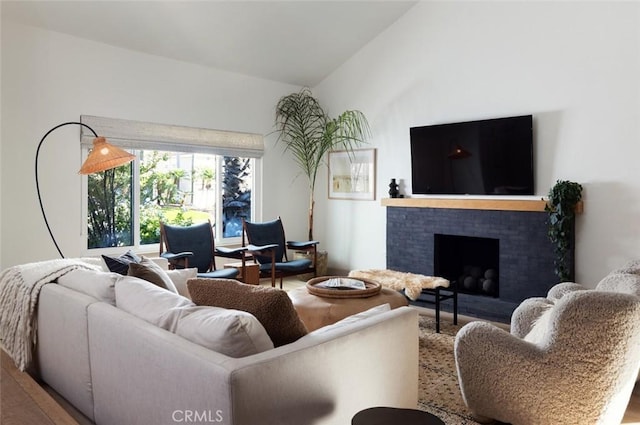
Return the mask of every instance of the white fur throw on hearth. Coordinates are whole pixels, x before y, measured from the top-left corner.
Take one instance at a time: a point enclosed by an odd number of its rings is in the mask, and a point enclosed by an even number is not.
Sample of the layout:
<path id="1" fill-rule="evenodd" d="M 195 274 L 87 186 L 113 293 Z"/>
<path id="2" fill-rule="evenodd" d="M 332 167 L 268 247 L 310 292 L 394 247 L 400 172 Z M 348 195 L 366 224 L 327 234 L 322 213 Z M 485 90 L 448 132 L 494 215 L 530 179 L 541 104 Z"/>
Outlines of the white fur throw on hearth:
<path id="1" fill-rule="evenodd" d="M 5 350 L 13 360 L 19 370 L 24 371 L 31 363 L 33 355 L 32 351 L 35 344 L 36 332 L 36 318 L 35 309 L 40 290 L 46 283 L 53 282 L 59 277 L 77 268 L 99 269 L 93 266 L 75 259 L 58 259 L 15 266 L 4 270 L 0 275 L 0 342 Z"/>
<path id="2" fill-rule="evenodd" d="M 384 287 L 399 291 L 404 290 L 406 296 L 414 301 L 418 299 L 422 289 L 433 289 L 437 287 L 449 287 L 449 280 L 439 277 L 429 276 L 383 269 L 370 269 L 368 270 L 354 270 L 349 273 L 349 277 L 369 279 L 379 283 Z"/>

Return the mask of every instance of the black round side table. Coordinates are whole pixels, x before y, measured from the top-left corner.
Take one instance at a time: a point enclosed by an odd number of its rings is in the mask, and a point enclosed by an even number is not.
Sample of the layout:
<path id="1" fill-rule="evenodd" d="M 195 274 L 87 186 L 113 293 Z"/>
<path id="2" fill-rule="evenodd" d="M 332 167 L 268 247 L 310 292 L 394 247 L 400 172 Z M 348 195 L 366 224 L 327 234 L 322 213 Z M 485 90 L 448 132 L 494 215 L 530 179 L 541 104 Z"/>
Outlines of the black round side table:
<path id="1" fill-rule="evenodd" d="M 396 425 L 400 424 L 405 425 L 446 425 L 443 421 L 437 417 L 427 412 L 413 409 L 409 409 L 385 407 L 374 407 L 360 411 L 352 418 L 351 425 Z"/>

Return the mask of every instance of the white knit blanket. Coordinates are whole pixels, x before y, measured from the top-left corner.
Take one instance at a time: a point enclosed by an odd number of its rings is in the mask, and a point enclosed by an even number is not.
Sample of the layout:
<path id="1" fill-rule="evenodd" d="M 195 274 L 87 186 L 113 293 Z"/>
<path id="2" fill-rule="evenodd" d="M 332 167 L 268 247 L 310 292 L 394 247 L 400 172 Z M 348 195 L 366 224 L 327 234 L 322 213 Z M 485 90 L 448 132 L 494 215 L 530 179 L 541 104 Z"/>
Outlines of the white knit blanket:
<path id="1" fill-rule="evenodd" d="M 384 287 L 399 291 L 404 290 L 406 296 L 414 301 L 418 299 L 423 288 L 426 289 L 433 289 L 437 287 L 448 287 L 450 281 L 441 277 L 429 276 L 418 274 L 408 273 L 384 269 L 370 269 L 368 270 L 354 270 L 349 273 L 349 277 L 369 279 L 379 283 Z"/>
<path id="2" fill-rule="evenodd" d="M 73 270 L 80 268 L 98 270 L 100 269 L 76 259 L 58 259 L 15 266 L 4 270 L 0 275 L 0 341 L 4 349 L 14 361 L 17 368 L 23 371 L 31 364 L 36 340 L 36 306 L 40 290 L 42 286 Z"/>

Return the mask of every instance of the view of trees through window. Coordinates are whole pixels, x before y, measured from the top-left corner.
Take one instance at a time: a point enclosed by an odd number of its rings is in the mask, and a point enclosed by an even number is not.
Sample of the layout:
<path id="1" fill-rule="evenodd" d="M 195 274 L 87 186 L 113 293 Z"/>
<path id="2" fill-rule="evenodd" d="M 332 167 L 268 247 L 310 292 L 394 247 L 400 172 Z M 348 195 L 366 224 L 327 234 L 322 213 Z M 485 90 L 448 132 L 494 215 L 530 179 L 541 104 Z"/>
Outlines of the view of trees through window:
<path id="1" fill-rule="evenodd" d="M 134 163 L 88 176 L 88 248 L 98 248 L 152 244 L 158 243 L 160 239 L 160 222 L 177 225 L 188 225 L 209 220 L 214 223 L 217 238 L 230 238 L 242 236 L 242 218 L 251 219 L 252 160 L 248 158 L 228 157 L 200 154 L 141 150 L 134 152 L 138 159 Z"/>

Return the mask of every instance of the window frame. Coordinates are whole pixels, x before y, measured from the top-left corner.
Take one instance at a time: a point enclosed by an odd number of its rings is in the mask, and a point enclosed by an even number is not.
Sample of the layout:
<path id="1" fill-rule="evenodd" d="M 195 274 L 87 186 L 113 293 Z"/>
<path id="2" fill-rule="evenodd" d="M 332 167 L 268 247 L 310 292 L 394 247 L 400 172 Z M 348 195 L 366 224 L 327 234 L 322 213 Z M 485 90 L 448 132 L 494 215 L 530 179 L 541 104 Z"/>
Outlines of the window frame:
<path id="1" fill-rule="evenodd" d="M 221 199 L 222 187 L 221 170 L 224 156 L 249 157 L 253 158 L 252 181 L 252 197 L 251 220 L 260 222 L 262 213 L 262 156 L 264 149 L 264 140 L 262 135 L 245 133 L 147 123 L 82 115 L 81 121 L 92 127 L 99 135 L 107 138 L 109 142 L 130 151 L 141 150 L 153 150 L 175 152 L 196 153 L 217 155 L 216 168 L 216 197 Z M 133 246 L 127 246 L 96 248 L 88 248 L 88 176 L 81 176 L 82 207 L 81 234 L 83 244 L 82 252 L 88 256 L 121 254 L 123 250 L 129 249 L 143 253 L 159 253 L 159 244 L 140 244 L 140 171 L 139 159 L 137 157 L 132 166 L 133 190 Z M 88 154 L 94 137 L 92 132 L 81 127 L 81 155 L 84 162 Z M 216 236 L 215 244 L 221 246 L 240 246 L 242 237 L 222 238 L 219 232 L 215 232 Z M 222 223 L 222 203 L 219 202 L 215 212 L 214 223 Z M 168 141 L 167 134 L 173 135 L 178 134 L 181 140 Z M 245 140 L 247 148 L 242 147 Z"/>

